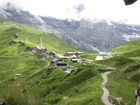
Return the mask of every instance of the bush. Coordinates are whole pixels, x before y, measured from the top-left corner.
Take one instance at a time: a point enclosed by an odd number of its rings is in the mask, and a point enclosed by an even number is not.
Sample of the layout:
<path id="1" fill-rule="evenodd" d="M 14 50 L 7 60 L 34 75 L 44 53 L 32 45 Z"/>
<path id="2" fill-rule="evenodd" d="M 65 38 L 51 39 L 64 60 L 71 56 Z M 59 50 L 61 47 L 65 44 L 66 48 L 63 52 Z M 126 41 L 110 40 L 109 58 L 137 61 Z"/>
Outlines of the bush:
<path id="1" fill-rule="evenodd" d="M 30 95 L 26 96 L 25 95 L 24 93 L 23 95 L 22 89 L 18 86 L 12 86 L 9 90 L 5 97 L 5 101 L 6 105 L 42 105 L 40 104 L 39 103 L 39 102 L 35 97 Z"/>
<path id="2" fill-rule="evenodd" d="M 6 96 L 6 101 L 7 105 L 27 105 L 27 101 L 22 93 L 22 91 L 18 86 L 15 86 L 11 87 L 11 88 L 8 92 Z"/>

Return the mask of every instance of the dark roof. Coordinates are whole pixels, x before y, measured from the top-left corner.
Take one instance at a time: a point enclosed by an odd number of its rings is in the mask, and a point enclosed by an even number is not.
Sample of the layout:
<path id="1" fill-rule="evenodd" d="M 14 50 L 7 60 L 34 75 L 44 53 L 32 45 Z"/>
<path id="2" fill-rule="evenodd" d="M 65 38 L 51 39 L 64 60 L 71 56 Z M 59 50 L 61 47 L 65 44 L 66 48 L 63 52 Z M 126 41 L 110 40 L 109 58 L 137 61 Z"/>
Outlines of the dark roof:
<path id="1" fill-rule="evenodd" d="M 59 61 L 55 64 L 58 66 L 67 66 L 67 63 L 66 63 L 62 61 Z"/>

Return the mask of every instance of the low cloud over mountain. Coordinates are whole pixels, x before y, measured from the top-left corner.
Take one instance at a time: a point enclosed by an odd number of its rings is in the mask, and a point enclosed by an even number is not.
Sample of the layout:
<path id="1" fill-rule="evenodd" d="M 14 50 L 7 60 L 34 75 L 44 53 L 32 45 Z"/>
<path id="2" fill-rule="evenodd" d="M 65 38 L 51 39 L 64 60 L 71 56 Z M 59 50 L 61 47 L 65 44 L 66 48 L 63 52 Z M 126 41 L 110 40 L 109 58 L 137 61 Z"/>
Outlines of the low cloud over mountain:
<path id="1" fill-rule="evenodd" d="M 98 19 L 92 20 L 86 19 L 82 19 L 78 21 L 69 19 L 62 20 L 50 17 L 36 16 L 33 15 L 26 11 L 25 11 L 18 9 L 12 7 L 10 3 L 6 6 L 9 8 L 0 8 L 0 18 L 5 19 L 6 19 L 20 23 L 25 24 L 31 25 L 33 27 L 41 29 L 45 31 L 53 33 L 55 35 L 60 38 L 67 43 L 77 48 L 79 48 L 89 50 L 98 51 L 96 52 L 102 51 L 106 51 L 110 49 L 115 47 L 132 40 L 140 40 L 140 26 L 136 25 L 129 25 L 122 23 L 118 23 L 111 21 L 104 20 Z M 83 10 L 84 10 L 84 6 L 81 5 L 77 7 L 77 8 L 79 12 Z"/>

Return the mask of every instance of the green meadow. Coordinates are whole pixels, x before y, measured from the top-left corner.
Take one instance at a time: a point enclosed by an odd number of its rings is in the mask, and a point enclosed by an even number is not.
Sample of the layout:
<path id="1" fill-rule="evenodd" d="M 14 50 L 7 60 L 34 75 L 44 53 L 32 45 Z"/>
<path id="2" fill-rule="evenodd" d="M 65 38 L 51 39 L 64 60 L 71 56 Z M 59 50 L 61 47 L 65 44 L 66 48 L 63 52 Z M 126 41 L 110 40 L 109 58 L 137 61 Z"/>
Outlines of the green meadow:
<path id="1" fill-rule="evenodd" d="M 66 44 L 60 39 L 50 33 L 44 32 L 38 29 L 35 29 L 28 26 L 4 20 L 0 20 L 0 99 L 3 99 L 6 105 L 103 105 L 101 98 L 103 91 L 100 87 L 102 80 L 101 73 L 111 70 L 112 72 L 109 77 L 109 81 L 107 87 L 110 92 L 110 100 L 116 105 L 134 105 L 136 100 L 134 96 L 134 92 L 138 85 L 137 80 L 140 80 L 140 51 L 139 44 L 140 46 L 140 41 L 134 41 L 120 46 L 111 50 L 112 56 L 114 57 L 99 61 L 95 61 L 96 56 L 100 54 L 93 52 L 84 51 L 83 55 L 79 57 L 85 63 L 74 63 L 69 59 L 61 59 L 67 62 L 70 68 L 76 68 L 77 70 L 70 73 L 66 73 L 66 68 L 57 67 L 49 64 L 53 58 L 45 57 L 35 54 L 31 53 L 30 48 L 33 47 L 38 46 L 42 43 L 43 47 L 47 49 L 49 52 L 53 51 L 59 54 L 63 54 L 68 51 L 82 51 Z M 117 101 L 117 98 L 122 98 L 121 104 Z"/>

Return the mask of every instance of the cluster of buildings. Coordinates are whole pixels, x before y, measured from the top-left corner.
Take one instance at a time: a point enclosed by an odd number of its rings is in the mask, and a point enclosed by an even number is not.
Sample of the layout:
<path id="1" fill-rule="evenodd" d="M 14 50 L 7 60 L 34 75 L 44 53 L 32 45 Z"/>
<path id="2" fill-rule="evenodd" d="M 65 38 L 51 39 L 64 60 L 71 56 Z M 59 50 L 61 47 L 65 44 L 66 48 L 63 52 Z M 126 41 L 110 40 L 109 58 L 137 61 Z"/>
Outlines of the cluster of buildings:
<path id="1" fill-rule="evenodd" d="M 79 56 L 83 54 L 83 52 L 66 52 L 64 55 L 65 58 L 70 58 L 72 62 L 80 62 L 81 60 L 80 61 Z"/>
<path id="2" fill-rule="evenodd" d="M 33 53 L 44 57 L 47 57 L 48 56 L 53 58 L 56 57 L 56 53 L 52 51 L 51 52 L 47 52 L 49 51 L 45 48 L 39 47 L 40 46 L 36 46 L 34 47 L 33 47 L 29 50 Z"/>
<path id="3" fill-rule="evenodd" d="M 82 52 L 66 52 L 63 56 L 63 58 L 66 58 L 71 59 L 71 62 L 77 63 L 81 61 L 79 58 L 80 55 L 84 53 Z M 54 59 L 56 60 L 52 60 L 51 63 L 52 65 L 57 66 L 68 66 L 68 64 L 64 61 L 60 59 Z"/>
<path id="4" fill-rule="evenodd" d="M 53 51 L 49 52 L 48 51 L 46 48 L 43 48 L 39 46 L 34 46 L 36 47 L 33 47 L 29 50 L 34 54 L 35 54 L 45 57 L 49 57 L 54 59 L 50 62 L 51 65 L 64 67 L 69 65 L 64 61 L 59 58 L 67 58 L 72 60 L 70 61 L 75 63 L 76 62 L 80 62 L 81 60 L 79 58 L 80 55 L 84 53 L 82 52 L 67 52 L 63 55 L 60 55 L 64 57 L 59 57 L 58 54 L 57 54 L 54 52 Z"/>

